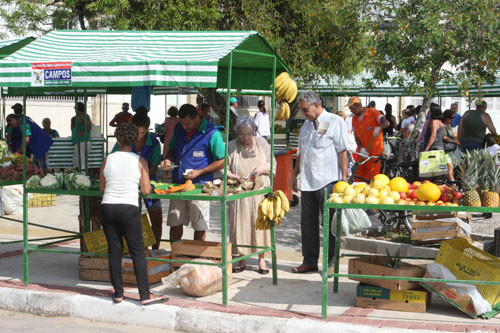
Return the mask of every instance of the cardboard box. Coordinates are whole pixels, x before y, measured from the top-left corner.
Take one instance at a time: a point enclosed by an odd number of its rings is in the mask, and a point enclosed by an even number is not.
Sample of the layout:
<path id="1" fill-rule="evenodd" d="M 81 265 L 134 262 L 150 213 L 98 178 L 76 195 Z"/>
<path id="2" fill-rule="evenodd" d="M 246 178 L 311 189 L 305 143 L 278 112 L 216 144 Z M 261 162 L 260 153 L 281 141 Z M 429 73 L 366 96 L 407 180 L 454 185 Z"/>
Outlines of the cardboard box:
<path id="1" fill-rule="evenodd" d="M 356 297 L 356 307 L 372 308 L 397 311 L 425 313 L 430 303 L 431 297 L 430 293 L 424 290 L 391 290 L 379 287 L 365 285 L 360 283 L 357 288 Z"/>
<path id="2" fill-rule="evenodd" d="M 107 258 L 90 257 L 86 256 L 80 256 L 79 261 L 79 274 L 80 280 L 110 282 L 109 264 Z M 149 284 L 160 282 L 162 278 L 168 276 L 171 272 L 171 264 L 157 261 L 147 261 L 148 277 Z M 136 279 L 131 259 L 123 259 L 122 264 L 122 278 L 124 283 L 136 285 Z M 162 259 L 171 259 L 171 255 L 157 256 Z"/>
<path id="3" fill-rule="evenodd" d="M 349 259 L 348 274 L 370 275 L 403 277 L 422 277 L 426 271 L 423 267 L 402 262 L 400 268 L 392 268 L 381 265 L 381 262 L 387 262 L 387 258 L 383 256 L 367 256 L 365 257 Z M 413 281 L 395 280 L 363 279 L 355 278 L 349 278 L 352 280 L 358 281 L 368 285 L 380 287 L 393 290 L 405 290 L 418 288 L 419 284 Z"/>
<path id="4" fill-rule="evenodd" d="M 192 260 L 197 258 L 201 258 L 211 260 L 215 262 L 220 263 L 222 259 L 222 243 L 218 242 L 214 242 L 191 240 L 182 240 L 171 243 L 172 253 L 172 260 Z M 227 255 L 226 257 L 228 261 L 232 259 L 232 250 L 231 243 L 227 243 Z M 227 266 L 229 281 L 232 279 L 232 264 Z M 172 263 L 172 269 L 174 270 L 183 264 L 179 263 Z"/>

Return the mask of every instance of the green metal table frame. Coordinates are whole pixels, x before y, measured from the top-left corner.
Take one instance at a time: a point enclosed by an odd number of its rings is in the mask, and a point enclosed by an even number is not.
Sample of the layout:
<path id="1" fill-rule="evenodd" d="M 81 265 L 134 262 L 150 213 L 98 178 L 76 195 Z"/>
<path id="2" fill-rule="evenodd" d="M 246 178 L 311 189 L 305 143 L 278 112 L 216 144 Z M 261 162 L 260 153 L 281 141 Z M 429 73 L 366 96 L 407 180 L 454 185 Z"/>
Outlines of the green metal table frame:
<path id="1" fill-rule="evenodd" d="M 228 303 L 228 278 L 227 265 L 267 252 L 271 252 L 273 279 L 273 284 L 276 285 L 278 281 L 277 270 L 276 245 L 274 222 L 271 222 L 271 247 L 244 245 L 238 244 L 238 247 L 245 247 L 258 248 L 259 250 L 249 255 L 239 257 L 231 260 L 227 260 L 227 202 L 257 195 L 271 193 L 273 186 L 273 172 L 270 173 L 270 187 L 265 189 L 237 194 L 228 195 L 227 190 L 228 150 L 230 119 L 230 108 L 231 84 L 233 65 L 233 57 L 238 54 L 245 55 L 251 54 L 257 57 L 272 58 L 272 99 L 271 106 L 272 110 L 271 133 L 271 147 L 270 170 L 274 170 L 273 164 L 274 146 L 275 91 L 274 81 L 276 77 L 277 57 L 273 54 L 242 50 L 233 50 L 229 55 L 229 60 L 227 76 L 226 102 L 225 137 L 224 183 L 222 196 L 209 196 L 205 194 L 151 194 L 143 197 L 160 199 L 195 200 L 218 201 L 221 205 L 221 219 L 222 259 L 220 264 L 214 263 L 194 263 L 221 267 L 223 280 L 222 303 L 225 307 Z M 23 256 L 24 284 L 28 285 L 30 280 L 29 275 L 29 252 L 38 252 L 62 253 L 106 257 L 106 255 L 76 251 L 68 251 L 43 248 L 63 241 L 59 240 L 37 245 L 29 245 L 28 232 L 28 216 L 27 193 L 36 193 L 74 195 L 80 197 L 83 215 L 83 231 L 90 231 L 90 213 L 89 196 L 101 196 L 102 192 L 92 191 L 81 191 L 26 189 L 26 90 L 25 88 L 23 99 L 23 124 L 22 128 L 23 138 L 23 217 Z M 165 259 L 147 258 L 147 260 L 154 261 L 180 263 L 193 263 L 188 261 Z M 63 240 L 81 238 L 82 236 L 79 232 L 78 235 L 71 235 Z M 87 158 L 85 164 L 85 170 L 89 169 Z M 79 98 L 75 90 L 75 104 Z M 84 99 L 88 98 L 84 88 Z M 80 148 L 78 144 L 78 153 L 80 157 Z"/>
<path id="2" fill-rule="evenodd" d="M 341 235 L 341 218 L 343 209 L 358 209 L 397 210 L 414 211 L 437 212 L 479 212 L 500 213 L 500 208 L 457 206 L 443 206 L 409 205 L 356 204 L 332 203 L 327 201 L 327 194 L 325 190 L 323 225 L 323 258 L 322 281 L 322 307 L 321 316 L 323 319 L 327 317 L 328 295 L 328 277 L 334 277 L 333 288 L 333 293 L 338 293 L 339 277 L 371 279 L 394 280 L 414 281 L 423 282 L 451 282 L 478 285 L 480 284 L 491 285 L 500 285 L 500 282 L 468 280 L 451 280 L 427 278 L 395 277 L 353 274 L 339 274 L 340 248 L 340 236 L 335 237 L 334 270 L 334 274 L 328 274 L 328 258 L 330 223 L 330 209 L 336 209 L 337 211 L 335 223 L 336 235 Z M 487 318 L 493 317 L 500 312 L 500 302 L 492 307 L 493 311 L 481 316 Z M 403 258 L 429 260 L 433 260 L 436 258 L 402 257 Z"/>
<path id="3" fill-rule="evenodd" d="M 54 240 L 59 239 L 60 242 L 75 239 L 80 237 L 81 235 L 80 233 L 68 230 L 57 228 L 31 222 L 27 222 L 28 225 L 30 225 L 46 229 L 63 232 L 69 234 L 67 235 L 55 236 L 29 239 L 29 241 L 37 241 Z M 22 185 L 24 181 L 20 180 L 12 180 L 10 181 L 0 181 L 0 187 L 15 185 Z M 0 216 L 0 219 L 6 220 L 12 222 L 19 223 L 23 224 L 23 220 L 11 218 L 4 216 Z M 4 245 L 21 243 L 25 240 L 21 239 L 22 240 L 6 241 L 0 241 L 0 245 Z"/>

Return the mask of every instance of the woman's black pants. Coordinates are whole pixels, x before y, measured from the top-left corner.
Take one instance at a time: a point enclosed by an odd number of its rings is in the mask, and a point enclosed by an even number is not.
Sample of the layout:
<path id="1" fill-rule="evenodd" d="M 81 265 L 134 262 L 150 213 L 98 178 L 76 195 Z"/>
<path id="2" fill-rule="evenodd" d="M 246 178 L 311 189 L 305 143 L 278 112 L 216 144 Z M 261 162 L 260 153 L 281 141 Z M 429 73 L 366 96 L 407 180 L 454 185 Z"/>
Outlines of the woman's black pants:
<path id="1" fill-rule="evenodd" d="M 142 230 L 140 211 L 137 206 L 126 204 L 102 204 L 101 213 L 101 221 L 108 245 L 109 267 L 111 282 L 115 291 L 114 297 L 123 297 L 122 266 L 123 238 L 125 238 L 132 259 L 138 287 L 140 298 L 142 300 L 146 300 L 150 298 L 150 294 L 148 278 L 147 266 L 145 258 L 145 249 Z"/>

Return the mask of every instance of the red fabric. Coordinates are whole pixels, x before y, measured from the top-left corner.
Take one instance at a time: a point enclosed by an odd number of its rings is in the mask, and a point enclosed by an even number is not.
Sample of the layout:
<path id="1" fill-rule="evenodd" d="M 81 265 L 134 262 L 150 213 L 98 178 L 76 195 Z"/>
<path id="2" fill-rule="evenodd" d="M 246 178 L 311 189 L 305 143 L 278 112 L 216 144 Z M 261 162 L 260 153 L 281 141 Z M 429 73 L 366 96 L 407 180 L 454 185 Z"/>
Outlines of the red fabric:
<path id="1" fill-rule="evenodd" d="M 122 123 L 127 122 L 128 122 L 131 120 L 132 116 L 132 114 L 127 112 L 124 116 L 124 114 L 125 113 L 121 112 L 117 114 L 116 114 L 115 118 L 118 126 L 119 125 Z"/>
<path id="2" fill-rule="evenodd" d="M 358 116 L 354 116 L 352 121 L 352 125 L 356 136 L 361 142 L 363 148 L 367 149 L 373 137 L 373 130 L 380 125 L 377 120 L 380 115 L 379 111 L 373 108 L 365 108 L 365 112 L 363 116 L 363 120 L 361 121 Z M 368 152 L 370 156 L 379 156 L 383 153 L 384 149 L 383 142 L 383 131 L 381 130 L 379 135 L 373 142 Z M 359 152 L 360 148 L 359 146 L 357 150 Z"/>
<path id="3" fill-rule="evenodd" d="M 186 132 L 186 136 L 189 141 L 192 136 L 193 135 L 197 132 L 199 131 L 199 127 L 190 132 Z"/>

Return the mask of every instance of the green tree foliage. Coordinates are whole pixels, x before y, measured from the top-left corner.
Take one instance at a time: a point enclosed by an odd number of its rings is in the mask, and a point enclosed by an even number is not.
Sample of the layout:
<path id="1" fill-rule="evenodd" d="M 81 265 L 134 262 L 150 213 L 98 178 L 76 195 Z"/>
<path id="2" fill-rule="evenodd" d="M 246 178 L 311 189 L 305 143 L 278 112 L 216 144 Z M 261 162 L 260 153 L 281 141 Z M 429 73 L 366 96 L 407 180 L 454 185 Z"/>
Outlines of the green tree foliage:
<path id="1" fill-rule="evenodd" d="M 364 20 L 369 24 L 371 39 L 369 66 L 378 82 L 389 80 L 393 83 L 407 88 L 407 96 L 419 91 L 424 94 L 424 102 L 415 129 L 412 134 L 412 141 L 415 148 L 432 98 L 437 96 L 436 84 L 441 81 L 458 85 L 463 95 L 468 97 L 468 90 L 472 87 L 481 87 L 484 83 L 493 82 L 500 63 L 500 3 L 495 0 L 370 0 L 364 8 Z"/>
<path id="2" fill-rule="evenodd" d="M 31 30 L 44 32 L 53 28 L 76 29 L 151 30 L 255 30 L 260 32 L 263 36 L 291 68 L 293 76 L 308 83 L 327 75 L 346 77 L 360 71 L 363 60 L 368 53 L 363 48 L 365 38 L 364 27 L 359 19 L 358 7 L 364 0 L 217 0 L 83 0 L 66 0 L 49 2 L 45 0 L 4 0 L 8 6 L 1 14 L 9 23 L 8 28 L 18 34 Z M 214 107 L 218 111 L 224 108 Z"/>

